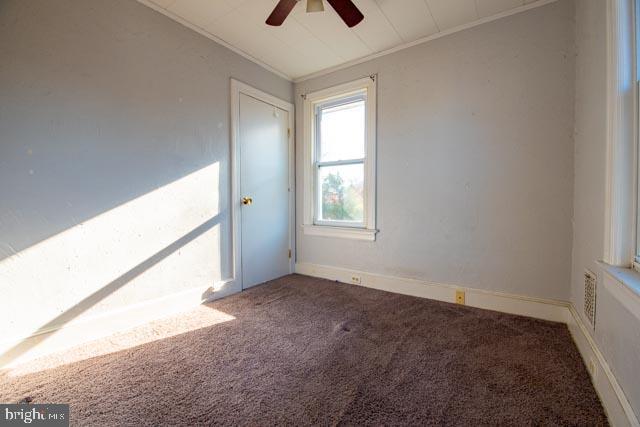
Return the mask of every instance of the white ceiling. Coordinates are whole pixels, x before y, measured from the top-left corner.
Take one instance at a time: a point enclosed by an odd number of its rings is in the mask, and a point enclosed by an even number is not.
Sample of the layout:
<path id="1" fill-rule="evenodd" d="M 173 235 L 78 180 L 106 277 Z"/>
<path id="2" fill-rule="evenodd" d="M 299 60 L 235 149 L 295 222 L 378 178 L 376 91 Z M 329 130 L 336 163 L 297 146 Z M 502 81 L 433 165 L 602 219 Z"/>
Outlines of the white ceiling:
<path id="1" fill-rule="evenodd" d="M 431 39 L 459 28 L 464 28 L 504 15 L 548 3 L 553 0 L 353 0 L 365 16 L 365 20 L 350 30 L 325 1 L 325 13 L 305 13 L 306 0 L 297 5 L 281 27 L 270 27 L 264 22 L 279 0 L 139 0 L 155 9 L 228 46 L 290 79 L 298 79 L 322 71 L 421 41 Z"/>

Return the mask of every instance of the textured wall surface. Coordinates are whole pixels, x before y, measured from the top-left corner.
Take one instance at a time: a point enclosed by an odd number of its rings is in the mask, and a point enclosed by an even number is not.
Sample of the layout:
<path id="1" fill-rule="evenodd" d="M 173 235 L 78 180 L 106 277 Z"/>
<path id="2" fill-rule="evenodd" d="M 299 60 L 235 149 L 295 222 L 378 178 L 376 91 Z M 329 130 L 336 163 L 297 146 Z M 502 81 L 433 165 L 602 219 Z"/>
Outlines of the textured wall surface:
<path id="1" fill-rule="evenodd" d="M 55 327 L 85 315 L 102 313 L 188 289 L 210 286 L 230 276 L 229 171 L 229 78 L 234 77 L 284 99 L 292 100 L 292 84 L 133 0 L 32 0 L 5 0 L 0 3 L 0 291 L 0 334 L 3 338 L 30 333 L 43 326 Z"/>
<path id="2" fill-rule="evenodd" d="M 574 63 L 574 3 L 562 1 L 486 24 L 296 85 L 297 94 L 310 92 L 374 73 L 378 73 L 377 208 L 379 234 L 376 243 L 304 235 L 301 229 L 302 134 L 298 131 L 298 260 L 377 273 L 547 298 L 569 300 L 573 171 Z M 296 96 L 298 130 L 302 125 L 300 96 Z"/>

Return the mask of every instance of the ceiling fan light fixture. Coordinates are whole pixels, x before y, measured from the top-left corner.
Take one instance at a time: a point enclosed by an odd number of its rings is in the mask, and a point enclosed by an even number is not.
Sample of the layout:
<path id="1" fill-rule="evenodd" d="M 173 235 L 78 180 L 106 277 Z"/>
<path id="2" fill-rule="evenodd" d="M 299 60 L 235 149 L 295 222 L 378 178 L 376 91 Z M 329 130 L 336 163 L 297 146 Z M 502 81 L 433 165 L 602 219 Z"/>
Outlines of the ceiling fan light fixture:
<path id="1" fill-rule="evenodd" d="M 316 12 L 323 12 L 324 10 L 323 0 L 307 0 L 307 7 L 306 9 L 307 13 Z"/>

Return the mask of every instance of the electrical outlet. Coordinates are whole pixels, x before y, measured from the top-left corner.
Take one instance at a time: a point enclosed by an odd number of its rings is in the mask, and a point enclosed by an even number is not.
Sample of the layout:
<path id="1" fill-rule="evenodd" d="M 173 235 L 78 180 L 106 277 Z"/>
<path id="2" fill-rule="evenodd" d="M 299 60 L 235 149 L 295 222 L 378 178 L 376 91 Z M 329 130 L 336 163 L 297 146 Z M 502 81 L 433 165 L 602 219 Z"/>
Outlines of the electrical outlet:
<path id="1" fill-rule="evenodd" d="M 456 304 L 465 305 L 465 292 L 461 290 L 456 290 L 455 295 L 455 300 Z"/>
<path id="2" fill-rule="evenodd" d="M 361 284 L 361 276 L 353 275 L 352 274 L 351 281 L 354 284 Z"/>

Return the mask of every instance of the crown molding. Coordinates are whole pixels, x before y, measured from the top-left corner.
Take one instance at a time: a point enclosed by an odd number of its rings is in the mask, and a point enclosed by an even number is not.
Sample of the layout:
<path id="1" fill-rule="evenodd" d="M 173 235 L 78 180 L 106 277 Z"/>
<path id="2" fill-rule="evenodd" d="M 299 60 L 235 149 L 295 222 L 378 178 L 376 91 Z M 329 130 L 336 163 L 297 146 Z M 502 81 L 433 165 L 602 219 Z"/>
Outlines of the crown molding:
<path id="1" fill-rule="evenodd" d="M 356 59 L 306 75 L 292 79 L 294 83 L 298 83 L 321 76 L 375 59 L 431 41 L 465 30 L 490 22 L 546 5 L 559 0 L 539 0 L 534 2 L 490 16 L 482 18 L 472 22 L 448 29 L 407 43 Z"/>
<path id="2" fill-rule="evenodd" d="M 287 74 L 271 66 L 238 48 L 200 27 L 185 20 L 167 9 L 163 8 L 149 0 L 136 0 L 140 3 L 162 14 L 196 32 L 204 36 L 228 49 L 250 61 L 288 81 L 292 82 L 293 78 Z"/>

